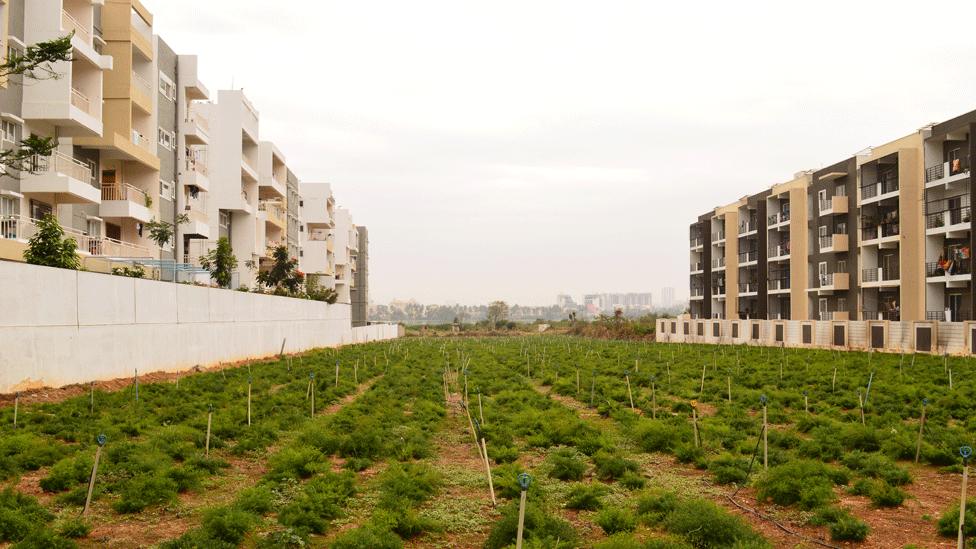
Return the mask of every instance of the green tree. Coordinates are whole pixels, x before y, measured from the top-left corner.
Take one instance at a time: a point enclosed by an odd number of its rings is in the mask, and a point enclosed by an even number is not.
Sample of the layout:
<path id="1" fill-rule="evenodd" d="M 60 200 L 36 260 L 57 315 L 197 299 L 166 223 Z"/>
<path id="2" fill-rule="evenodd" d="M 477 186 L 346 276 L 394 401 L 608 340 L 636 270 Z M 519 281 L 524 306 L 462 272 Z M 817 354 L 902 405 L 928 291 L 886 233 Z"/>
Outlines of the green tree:
<path id="1" fill-rule="evenodd" d="M 37 221 L 37 233 L 29 239 L 28 246 L 23 255 L 26 262 L 31 264 L 70 269 L 79 269 L 80 261 L 76 252 L 77 248 L 77 243 L 74 238 L 65 238 L 65 232 L 53 215 L 47 214 L 41 219 Z"/>
<path id="2" fill-rule="evenodd" d="M 185 214 L 181 214 L 175 217 L 175 225 L 164 221 L 158 221 L 154 218 L 144 226 L 149 230 L 149 239 L 156 243 L 159 248 L 160 260 L 162 260 L 162 247 L 171 241 L 175 233 L 176 226 L 189 222 L 189 217 Z"/>
<path id="3" fill-rule="evenodd" d="M 53 67 L 54 62 L 71 61 L 72 46 L 70 41 L 74 33 L 64 36 L 50 41 L 42 42 L 28 46 L 24 52 L 9 51 L 5 61 L 0 66 L 0 79 L 5 80 L 12 76 L 20 76 L 25 79 L 36 80 L 56 79 L 62 76 Z M 16 147 L 0 151 L 0 167 L 12 171 L 35 173 L 40 168 L 34 158 L 40 156 L 50 156 L 57 146 L 56 138 L 31 135 L 20 141 Z"/>
<path id="4" fill-rule="evenodd" d="M 286 245 L 273 247 L 272 256 L 273 263 L 270 269 L 258 273 L 256 279 L 259 284 L 278 290 L 286 290 L 291 293 L 295 293 L 299 291 L 304 281 L 304 273 L 297 271 L 298 259 L 289 257 Z"/>
<path id="5" fill-rule="evenodd" d="M 210 278 L 216 282 L 221 288 L 228 288 L 231 283 L 232 272 L 237 265 L 237 260 L 229 241 L 226 237 L 222 237 L 218 240 L 216 248 L 199 258 L 202 268 L 206 270 L 210 273 Z"/>
<path id="6" fill-rule="evenodd" d="M 505 301 L 495 301 L 490 303 L 488 307 L 487 318 L 491 325 L 492 330 L 496 329 L 497 325 L 506 321 L 509 315 L 509 307 Z"/>

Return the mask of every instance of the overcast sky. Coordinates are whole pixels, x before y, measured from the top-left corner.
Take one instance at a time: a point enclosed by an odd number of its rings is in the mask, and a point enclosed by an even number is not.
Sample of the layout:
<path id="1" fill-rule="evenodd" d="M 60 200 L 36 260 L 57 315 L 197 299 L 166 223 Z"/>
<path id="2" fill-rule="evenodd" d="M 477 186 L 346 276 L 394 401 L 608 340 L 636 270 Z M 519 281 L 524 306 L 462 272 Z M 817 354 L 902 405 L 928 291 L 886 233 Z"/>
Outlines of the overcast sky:
<path id="1" fill-rule="evenodd" d="M 143 0 L 155 16 L 155 30 L 180 53 L 199 55 L 202 78 L 211 91 L 241 87 L 260 111 L 260 137 L 275 141 L 302 180 L 332 182 L 339 205 L 351 208 L 356 222 L 370 228 L 370 298 L 376 302 L 412 298 L 428 303 L 482 303 L 495 298 L 523 304 L 553 304 L 556 293 L 655 291 L 667 285 L 688 296 L 688 224 L 704 211 L 791 178 L 793 172 L 825 166 L 938 121 L 976 109 L 976 49 L 966 26 L 976 11 L 973 2 L 828 1 L 806 2 L 494 1 Z"/>

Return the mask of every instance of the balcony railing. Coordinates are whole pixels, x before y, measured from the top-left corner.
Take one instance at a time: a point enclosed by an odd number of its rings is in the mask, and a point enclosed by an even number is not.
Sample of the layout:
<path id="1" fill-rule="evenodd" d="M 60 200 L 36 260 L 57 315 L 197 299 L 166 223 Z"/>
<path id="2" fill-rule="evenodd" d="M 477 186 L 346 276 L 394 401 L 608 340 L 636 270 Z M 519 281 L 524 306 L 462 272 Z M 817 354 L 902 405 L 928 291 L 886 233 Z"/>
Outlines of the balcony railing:
<path id="1" fill-rule="evenodd" d="M 759 284 L 756 282 L 747 282 L 743 283 L 738 283 L 738 289 L 739 293 L 757 293 L 759 290 Z"/>
<path id="2" fill-rule="evenodd" d="M 879 225 L 862 228 L 861 237 L 861 241 L 867 241 L 876 240 L 880 238 L 885 238 L 899 235 L 900 229 L 898 221 Z"/>
<path id="3" fill-rule="evenodd" d="M 132 129 L 132 140 L 133 144 L 141 147 L 151 152 L 152 142 L 142 134 L 136 130 Z"/>
<path id="4" fill-rule="evenodd" d="M 777 214 L 773 214 L 768 216 L 767 221 L 769 226 L 776 225 L 790 221 L 790 211 L 786 211 Z"/>
<path id="5" fill-rule="evenodd" d="M 152 39 L 152 29 L 148 22 L 145 21 L 139 14 L 132 10 L 131 17 L 131 24 L 134 30 L 135 30 L 144 38 L 151 43 Z"/>
<path id="6" fill-rule="evenodd" d="M 690 241 L 690 247 L 693 248 L 699 247 L 703 245 L 703 239 L 701 238 L 691 238 Z"/>
<path id="7" fill-rule="evenodd" d="M 861 186 L 861 196 L 862 200 L 873 198 L 881 194 L 886 194 L 897 191 L 899 188 L 899 180 L 897 176 L 890 176 L 890 175 L 878 181 Z"/>
<path id="8" fill-rule="evenodd" d="M 972 273 L 970 260 L 966 259 L 954 259 L 948 260 L 929 262 L 925 264 L 927 277 L 939 277 L 946 276 L 967 275 Z"/>
<path id="9" fill-rule="evenodd" d="M 721 258 L 717 258 L 712 260 L 712 269 L 719 269 L 725 267 L 725 258 L 723 257 Z"/>
<path id="10" fill-rule="evenodd" d="M 64 31 L 69 32 L 73 32 L 83 41 L 90 46 L 93 44 L 92 34 L 91 31 L 84 27 L 70 14 L 66 11 L 62 9 L 62 26 Z"/>
<path id="11" fill-rule="evenodd" d="M 98 236 L 91 236 L 70 227 L 63 227 L 66 236 L 75 239 L 77 250 L 95 256 L 128 257 L 149 257 L 150 253 L 146 247 Z M 0 216 L 0 238 L 26 241 L 36 234 L 37 228 L 35 220 L 16 215 Z"/>
<path id="12" fill-rule="evenodd" d="M 690 266 L 690 271 L 693 272 L 699 272 L 703 270 L 703 263 L 701 262 L 695 262 L 697 263 L 692 263 Z"/>
<path id="13" fill-rule="evenodd" d="M 768 280 L 768 289 L 772 291 L 782 290 L 786 290 L 790 289 L 790 279 L 788 275 L 784 278 L 772 279 Z"/>
<path id="14" fill-rule="evenodd" d="M 877 320 L 900 321 L 900 311 L 892 310 L 887 310 L 879 311 L 871 309 L 864 309 L 861 313 L 864 320 Z"/>
<path id="15" fill-rule="evenodd" d="M 148 196 L 146 192 L 129 184 L 124 183 L 120 184 L 114 183 L 103 183 L 101 186 L 102 201 L 128 201 L 148 207 Z"/>
<path id="16" fill-rule="evenodd" d="M 964 223 L 969 223 L 971 219 L 971 211 L 969 206 L 956 208 L 926 215 L 926 229 L 933 229 L 956 225 Z"/>
<path id="17" fill-rule="evenodd" d="M 936 181 L 948 176 L 953 176 L 968 172 L 970 171 L 970 157 L 966 155 L 948 162 L 941 163 L 926 169 L 925 176 L 926 183 Z"/>
<path id="18" fill-rule="evenodd" d="M 90 167 L 85 163 L 63 153 L 59 152 L 54 152 L 51 156 L 47 157 L 37 156 L 32 157 L 31 164 L 31 169 L 37 173 L 45 173 L 54 172 L 62 174 L 77 180 L 85 182 L 96 188 L 99 187 L 97 183 Z"/>
<path id="19" fill-rule="evenodd" d="M 723 231 L 712 232 L 712 241 L 713 243 L 722 241 L 726 239 L 725 232 Z"/>
<path id="20" fill-rule="evenodd" d="M 748 263 L 758 261 L 758 251 L 756 250 L 749 251 L 738 253 L 738 259 L 740 263 Z"/>
<path id="21" fill-rule="evenodd" d="M 751 220 L 745 223 L 740 223 L 739 228 L 739 235 L 746 234 L 757 230 L 757 224 L 755 220 Z"/>
<path id="22" fill-rule="evenodd" d="M 955 322 L 968 321 L 973 320 L 973 317 L 971 313 L 967 308 L 955 311 L 950 311 L 950 317 L 949 321 Z M 946 309 L 941 310 L 930 310 L 926 311 L 926 320 L 931 321 L 946 321 Z"/>
<path id="23" fill-rule="evenodd" d="M 704 295 L 704 289 L 700 287 L 698 288 L 693 288 L 695 287 L 691 288 L 690 293 L 691 297 L 703 297 Z"/>
<path id="24" fill-rule="evenodd" d="M 772 246 L 769 250 L 769 258 L 776 258 L 788 256 L 790 255 L 790 244 L 791 243 L 787 242 L 776 246 Z"/>
<path id="25" fill-rule="evenodd" d="M 91 100 L 84 94 L 73 86 L 71 89 L 71 104 L 75 107 L 87 114 L 93 114 Z"/>
<path id="26" fill-rule="evenodd" d="M 712 286 L 712 292 L 711 292 L 713 296 L 722 296 L 726 295 L 726 290 L 725 286 Z"/>
<path id="27" fill-rule="evenodd" d="M 206 158 L 193 158 L 187 157 L 185 162 L 186 168 L 189 171 L 195 172 L 205 176 L 209 174 L 208 164 Z"/>
<path id="28" fill-rule="evenodd" d="M 891 281 L 896 281 L 900 279 L 900 265 L 894 265 L 886 268 L 868 268 L 862 269 L 862 282 L 868 282 Z"/>

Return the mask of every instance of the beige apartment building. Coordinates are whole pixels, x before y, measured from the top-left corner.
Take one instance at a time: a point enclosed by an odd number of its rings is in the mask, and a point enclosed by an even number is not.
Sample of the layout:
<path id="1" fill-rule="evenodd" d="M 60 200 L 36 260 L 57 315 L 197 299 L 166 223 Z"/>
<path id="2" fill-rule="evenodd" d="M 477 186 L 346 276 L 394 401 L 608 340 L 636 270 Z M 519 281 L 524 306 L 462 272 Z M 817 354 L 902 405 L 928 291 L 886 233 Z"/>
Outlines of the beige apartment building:
<path id="1" fill-rule="evenodd" d="M 976 152 L 971 134 L 976 127 L 976 110 L 948 121 L 926 127 L 882 145 L 874 146 L 819 170 L 798 172 L 793 179 L 702 214 L 690 227 L 690 315 L 694 318 L 784 320 L 920 320 L 957 321 L 972 320 L 976 304 L 973 289 L 973 233 L 970 209 L 973 188 L 970 181 L 970 159 Z"/>

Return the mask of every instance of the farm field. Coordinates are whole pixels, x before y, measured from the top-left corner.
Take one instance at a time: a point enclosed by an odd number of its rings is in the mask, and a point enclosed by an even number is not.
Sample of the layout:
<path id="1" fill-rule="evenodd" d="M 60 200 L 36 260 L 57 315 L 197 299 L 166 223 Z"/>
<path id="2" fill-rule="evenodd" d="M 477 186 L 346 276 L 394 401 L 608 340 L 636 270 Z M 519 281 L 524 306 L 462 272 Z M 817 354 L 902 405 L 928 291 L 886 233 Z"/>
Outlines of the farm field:
<path id="1" fill-rule="evenodd" d="M 974 444 L 976 393 L 972 361 L 962 358 L 743 347 L 661 344 L 535 336 L 503 338 L 411 339 L 317 351 L 154 383 L 136 383 L 111 393 L 97 390 L 59 402 L 25 404 L 0 410 L 0 547 L 472 547 L 503 548 L 515 545 L 520 500 L 519 473 L 529 473 L 524 547 L 674 548 L 707 547 L 955 547 L 962 468 L 959 447 Z M 89 512 L 82 517 L 96 454 L 100 456 Z M 976 535 L 976 504 L 967 508 L 966 535 Z M 926 421 L 918 444 L 923 404 Z M 768 428 L 762 431 L 764 403 Z"/>

